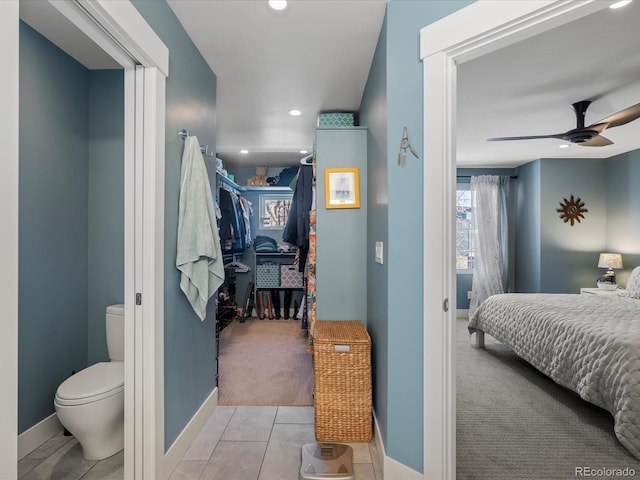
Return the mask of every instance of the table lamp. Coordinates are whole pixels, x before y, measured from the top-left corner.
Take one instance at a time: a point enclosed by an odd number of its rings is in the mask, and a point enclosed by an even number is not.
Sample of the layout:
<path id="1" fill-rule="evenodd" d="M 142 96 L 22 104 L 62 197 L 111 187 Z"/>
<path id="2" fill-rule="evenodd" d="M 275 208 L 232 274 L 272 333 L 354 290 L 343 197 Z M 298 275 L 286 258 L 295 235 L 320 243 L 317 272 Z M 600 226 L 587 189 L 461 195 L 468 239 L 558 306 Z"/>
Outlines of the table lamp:
<path id="1" fill-rule="evenodd" d="M 621 254 L 613 253 L 601 253 L 599 257 L 598 267 L 607 269 L 607 273 L 597 278 L 597 286 L 602 289 L 607 290 L 616 290 L 617 287 L 614 269 L 619 269 L 623 267 Z"/>

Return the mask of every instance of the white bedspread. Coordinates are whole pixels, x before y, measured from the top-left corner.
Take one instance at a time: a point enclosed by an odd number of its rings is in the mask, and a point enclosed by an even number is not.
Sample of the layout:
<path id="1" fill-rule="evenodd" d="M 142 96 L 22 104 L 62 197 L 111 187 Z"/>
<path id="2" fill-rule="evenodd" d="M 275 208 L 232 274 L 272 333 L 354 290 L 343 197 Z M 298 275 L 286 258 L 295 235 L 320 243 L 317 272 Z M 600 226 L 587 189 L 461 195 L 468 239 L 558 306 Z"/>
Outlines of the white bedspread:
<path id="1" fill-rule="evenodd" d="M 508 346 L 518 355 L 559 384 L 574 391 L 583 399 L 607 410 L 614 416 L 616 437 L 636 458 L 640 459 L 640 299 L 612 296 L 553 294 L 503 294 L 492 296 L 481 304 L 469 321 L 469 331 L 481 330 Z"/>

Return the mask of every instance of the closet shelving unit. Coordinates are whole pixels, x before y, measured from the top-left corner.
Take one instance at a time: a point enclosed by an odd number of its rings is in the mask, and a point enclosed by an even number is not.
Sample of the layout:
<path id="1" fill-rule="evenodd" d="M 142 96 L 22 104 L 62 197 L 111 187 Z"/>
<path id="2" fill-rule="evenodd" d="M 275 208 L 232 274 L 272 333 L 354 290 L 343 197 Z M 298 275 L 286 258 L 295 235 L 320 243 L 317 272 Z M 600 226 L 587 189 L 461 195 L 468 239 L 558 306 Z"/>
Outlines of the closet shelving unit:
<path id="1" fill-rule="evenodd" d="M 253 192 L 276 193 L 291 193 L 292 191 L 291 187 L 273 186 L 241 186 L 219 172 L 218 173 L 218 178 L 220 183 L 232 188 L 240 192 L 248 192 L 253 191 Z"/>

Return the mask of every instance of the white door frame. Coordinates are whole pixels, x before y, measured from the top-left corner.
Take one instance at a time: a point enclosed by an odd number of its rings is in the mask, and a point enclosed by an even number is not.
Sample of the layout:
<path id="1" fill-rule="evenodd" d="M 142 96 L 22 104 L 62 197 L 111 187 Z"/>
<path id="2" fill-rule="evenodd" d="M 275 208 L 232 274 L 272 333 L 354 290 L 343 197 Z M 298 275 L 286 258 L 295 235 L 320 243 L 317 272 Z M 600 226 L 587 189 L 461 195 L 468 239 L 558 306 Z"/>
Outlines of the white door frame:
<path id="1" fill-rule="evenodd" d="M 423 324 L 424 328 L 423 429 L 424 439 L 423 466 L 425 479 L 454 480 L 456 460 L 455 327 L 455 220 L 456 120 L 456 65 L 460 64 L 608 7 L 612 2 L 589 0 L 524 0 L 513 2 L 498 0 L 481 0 L 420 30 L 420 57 L 423 61 L 424 103 L 424 196 L 423 200 L 424 258 L 442 258 L 440 263 L 430 264 L 428 272 L 424 269 L 424 301 Z M 435 277 L 443 279 L 440 284 L 427 281 Z"/>
<path id="2" fill-rule="evenodd" d="M 164 201 L 165 83 L 168 72 L 168 49 L 130 2 L 102 0 L 46 0 L 123 66 L 125 73 L 124 143 L 125 179 L 125 385 L 125 480 L 152 480 L 164 477 L 164 363 L 163 338 L 164 324 L 163 293 L 164 271 Z M 6 51 L 10 75 L 2 79 L 0 105 L 7 105 L 6 115 L 0 120 L 9 138 L 6 153 L 7 176 L 2 175 L 2 200 L 7 200 L 2 210 L 3 232 L 0 243 L 4 268 L 0 283 L 1 300 L 6 300 L 3 316 L 3 339 L 9 343 L 2 349 L 3 381 L 7 373 L 7 384 L 15 387 L 2 390 L 13 394 L 0 397 L 0 409 L 9 417 L 1 423 L 0 442 L 3 446 L 0 458 L 0 471 L 2 478 L 15 478 L 17 474 L 17 383 L 18 194 L 18 41 L 19 1 L 0 2 L 0 15 L 2 19 L 3 59 Z M 142 304 L 136 305 L 137 293 L 141 294 Z"/>

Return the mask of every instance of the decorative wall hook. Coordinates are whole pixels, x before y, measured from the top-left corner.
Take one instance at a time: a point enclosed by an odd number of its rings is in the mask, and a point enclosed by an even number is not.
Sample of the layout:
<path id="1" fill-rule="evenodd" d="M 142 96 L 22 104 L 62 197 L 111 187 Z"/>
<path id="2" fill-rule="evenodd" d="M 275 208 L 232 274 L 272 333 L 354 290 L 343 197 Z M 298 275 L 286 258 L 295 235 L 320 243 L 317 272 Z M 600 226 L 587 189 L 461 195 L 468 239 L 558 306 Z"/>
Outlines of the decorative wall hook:
<path id="1" fill-rule="evenodd" d="M 412 154 L 418 159 L 420 158 L 414 149 L 410 144 L 408 136 L 408 132 L 407 127 L 404 127 L 401 140 L 400 146 L 400 150 L 398 156 L 398 165 L 404 166 L 406 163 L 406 151 L 408 147 Z"/>

